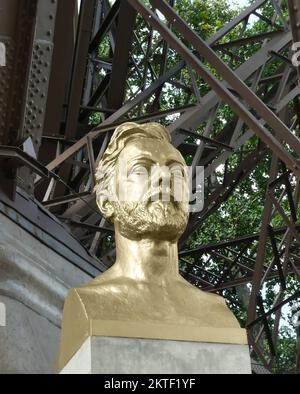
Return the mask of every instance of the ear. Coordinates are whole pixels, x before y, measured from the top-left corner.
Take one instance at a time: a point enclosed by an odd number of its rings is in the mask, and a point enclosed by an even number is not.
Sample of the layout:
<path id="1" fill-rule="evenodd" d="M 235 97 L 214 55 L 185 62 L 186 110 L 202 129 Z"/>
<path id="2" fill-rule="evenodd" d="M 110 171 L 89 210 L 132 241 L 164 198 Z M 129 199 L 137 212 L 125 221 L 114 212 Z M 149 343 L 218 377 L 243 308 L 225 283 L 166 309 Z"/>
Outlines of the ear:
<path id="1" fill-rule="evenodd" d="M 102 194 L 103 195 L 97 196 L 96 201 L 99 208 L 101 212 L 106 219 L 111 221 L 113 220 L 114 210 L 112 203 L 107 199 L 107 196 Z"/>

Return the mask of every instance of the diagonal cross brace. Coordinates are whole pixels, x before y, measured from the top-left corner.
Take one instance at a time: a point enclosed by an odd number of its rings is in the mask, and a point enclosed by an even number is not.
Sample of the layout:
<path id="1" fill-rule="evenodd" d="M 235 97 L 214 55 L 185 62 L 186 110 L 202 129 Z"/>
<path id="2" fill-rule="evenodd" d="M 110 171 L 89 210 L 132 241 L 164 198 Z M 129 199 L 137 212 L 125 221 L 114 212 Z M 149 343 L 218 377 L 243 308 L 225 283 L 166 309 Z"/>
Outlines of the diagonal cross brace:
<path id="1" fill-rule="evenodd" d="M 162 36 L 195 70 L 243 120 L 258 136 L 264 142 L 297 174 L 300 174 L 300 165 L 288 152 L 278 140 L 264 127 L 259 122 L 231 92 L 203 66 L 201 62 L 172 32 L 141 0 L 134 1 L 128 0 L 144 17 L 152 26 L 159 31 Z M 290 131 L 278 117 L 248 88 L 222 60 L 218 58 L 211 48 L 197 36 L 179 16 L 163 1 L 151 0 L 151 3 L 161 11 L 166 17 L 179 31 L 182 35 L 192 43 L 196 50 L 210 62 L 220 73 L 223 77 L 234 89 L 243 98 L 260 114 L 276 132 L 277 135 L 290 144 L 295 149 L 297 153 L 300 153 L 300 142 Z"/>

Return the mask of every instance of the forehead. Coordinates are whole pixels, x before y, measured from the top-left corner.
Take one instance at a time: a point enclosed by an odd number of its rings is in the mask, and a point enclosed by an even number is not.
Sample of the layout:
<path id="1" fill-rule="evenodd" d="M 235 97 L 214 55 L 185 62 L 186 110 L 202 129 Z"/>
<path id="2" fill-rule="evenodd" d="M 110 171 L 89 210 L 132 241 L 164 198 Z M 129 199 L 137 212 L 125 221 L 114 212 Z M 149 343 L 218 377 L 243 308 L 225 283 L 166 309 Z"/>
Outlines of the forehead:
<path id="1" fill-rule="evenodd" d="M 148 158 L 157 163 L 163 165 L 173 161 L 179 162 L 185 165 L 185 162 L 179 151 L 171 144 L 165 141 L 158 140 L 147 138 L 142 138 L 134 140 L 128 142 L 125 147 L 120 154 L 119 160 L 124 160 L 129 161 L 140 158 Z"/>

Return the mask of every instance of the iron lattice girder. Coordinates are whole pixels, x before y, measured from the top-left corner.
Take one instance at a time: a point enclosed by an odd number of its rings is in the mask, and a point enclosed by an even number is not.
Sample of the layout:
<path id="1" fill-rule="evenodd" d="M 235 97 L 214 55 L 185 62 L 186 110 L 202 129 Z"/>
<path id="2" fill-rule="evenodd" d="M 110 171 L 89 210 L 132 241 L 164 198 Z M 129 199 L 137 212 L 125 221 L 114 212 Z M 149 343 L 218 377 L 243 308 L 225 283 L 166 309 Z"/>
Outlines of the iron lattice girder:
<path id="1" fill-rule="evenodd" d="M 6 86 L 7 91 L 5 99 L 0 100 L 0 112 L 5 120 L 0 126 L 0 136 L 2 133 L 1 127 L 7 136 L 2 142 L 7 145 L 21 146 L 27 138 L 31 138 L 36 154 L 40 146 L 45 116 L 45 111 L 52 57 L 53 41 L 53 32 L 56 19 L 57 3 L 50 0 L 40 1 L 29 1 L 25 0 L 21 2 L 4 2 L 2 9 L 2 18 L 7 19 L 0 27 L 0 35 L 4 35 L 4 40 L 8 48 L 9 55 L 7 65 L 3 68 L 8 82 Z M 9 191 L 10 195 L 15 196 L 16 187 L 19 186 L 26 190 L 29 194 L 33 194 L 33 173 L 24 166 L 17 169 L 14 175 L 14 181 Z M 1 87 L 0 97 L 6 91 Z"/>
<path id="2" fill-rule="evenodd" d="M 193 214 L 190 217 L 189 224 L 182 238 L 182 242 L 187 239 L 188 235 L 189 237 L 195 229 L 199 228 L 202 222 L 200 219 L 203 214 L 201 211 L 201 215 Z M 227 150 L 218 157 L 213 161 L 206 166 L 204 174 L 205 178 L 209 176 L 217 166 L 226 161 L 231 154 Z M 235 149 L 242 147 L 246 140 L 250 139 L 253 134 L 252 130 L 248 130 L 248 131 L 235 141 L 234 145 Z M 283 97 L 281 101 L 278 103 L 277 108 L 278 112 L 285 108 L 287 102 L 286 97 Z M 299 90 L 297 86 L 292 92 L 294 94 L 298 94 Z M 253 164 L 252 170 L 255 167 L 256 163 L 255 161 L 253 162 L 249 162 Z M 216 197 L 212 198 L 213 202 Z M 249 163 L 246 164 L 249 166 Z M 261 123 L 264 124 L 265 122 Z"/>
<path id="3" fill-rule="evenodd" d="M 112 68 L 110 82 L 107 94 L 107 104 L 109 108 L 115 108 L 117 109 L 121 107 L 125 96 L 126 80 L 128 69 L 128 62 L 134 27 L 136 15 L 135 9 L 131 7 L 128 3 L 123 1 L 120 6 L 118 25 L 116 36 L 116 43 L 112 65 Z"/>
<path id="4" fill-rule="evenodd" d="M 287 105 L 290 100 L 298 94 L 299 90 L 298 88 L 294 88 L 286 97 L 282 99 L 280 103 L 277 106 L 277 111 L 281 110 L 286 105 Z M 104 126 L 102 126 L 96 131 L 89 134 L 92 138 L 97 137 L 101 133 L 105 132 L 109 130 L 113 130 L 120 122 L 112 123 L 109 127 L 104 125 L 112 118 L 106 120 L 108 121 L 103 122 Z M 236 143 L 235 146 L 237 147 L 239 146 L 253 135 L 250 129 L 240 140 L 240 143 Z M 196 106 L 189 108 L 186 112 L 185 110 L 186 114 L 195 113 L 199 118 L 199 110 L 201 110 L 201 107 Z M 228 153 L 224 152 L 221 157 L 217 158 L 217 163 L 219 164 L 224 162 L 229 157 Z M 79 150 L 85 142 L 85 136 L 79 143 L 76 147 L 72 152 L 66 152 L 64 153 L 74 154 L 74 150 L 77 150 L 77 146 L 79 146 Z M 213 165 L 209 165 L 211 169 L 205 171 L 205 176 L 208 176 L 209 174 L 217 164 Z M 57 162 L 56 160 L 52 163 L 54 168 L 60 161 L 63 157 L 59 157 Z M 181 121 L 181 118 L 185 118 L 184 113 L 175 124 Z M 134 104 L 139 101 L 134 99 L 135 103 L 131 103 L 130 107 L 134 106 Z M 286 39 L 284 39 L 281 45 L 286 45 Z M 244 70 L 248 70 L 249 73 L 250 68 L 245 66 Z M 204 104 L 203 113 L 205 110 L 208 106 Z M 212 96 L 209 92 L 207 96 L 212 97 Z M 185 138 L 181 134 L 181 139 Z M 120 112 L 124 111 L 123 107 Z M 177 145 L 175 141 L 175 146 Z M 152 88 L 152 85 L 149 87 Z M 266 53 L 266 51 L 263 52 Z"/>
<path id="5" fill-rule="evenodd" d="M 111 127 L 112 130 L 113 126 L 113 124 Z M 106 126 L 102 126 L 102 128 L 104 127 Z M 249 71 L 249 66 L 248 69 Z M 212 41 L 214 41 L 213 39 Z M 104 129 L 103 131 L 105 131 Z M 109 127 L 108 128 L 109 130 Z M 102 130 L 101 129 L 101 131 L 102 131 Z"/>
<path id="6" fill-rule="evenodd" d="M 115 123 L 118 119 L 126 114 L 129 110 L 133 108 L 142 100 L 153 92 L 184 66 L 185 62 L 181 62 L 176 65 L 163 76 L 156 81 L 146 90 L 134 99 L 125 104 L 121 109 L 117 111 L 103 122 L 102 123 L 100 128 L 90 132 L 89 135 L 92 140 L 96 138 L 99 134 L 107 130 L 111 130 L 119 123 Z M 210 92 L 204 97 L 202 106 L 201 104 L 189 110 L 185 111 L 183 115 L 171 126 L 170 131 L 174 133 L 173 142 L 175 146 L 179 146 L 184 139 L 181 135 L 179 141 L 176 137 L 176 130 L 182 125 L 187 126 L 187 121 L 191 125 L 200 123 L 201 119 L 205 119 L 209 109 L 218 103 L 218 97 L 214 92 Z M 261 66 L 269 57 L 269 51 L 273 48 L 279 50 L 287 45 L 291 39 L 290 33 L 286 33 L 281 40 L 272 40 L 271 43 L 261 50 L 261 53 L 256 54 L 248 61 L 237 70 L 238 75 L 245 79 L 251 75 L 255 69 Z M 48 170 L 53 170 L 79 150 L 83 148 L 86 144 L 86 137 L 85 136 L 47 165 Z M 215 42 L 222 36 L 219 32 L 214 40 L 207 40 L 211 42 Z M 223 33 L 228 32 L 228 29 L 221 29 Z"/>
<path id="7" fill-rule="evenodd" d="M 178 135 L 177 129 L 181 127 L 188 127 L 194 128 L 208 117 L 209 112 L 220 102 L 218 95 L 213 91 L 209 91 L 202 99 L 200 104 L 188 113 L 188 112 L 181 117 L 171 125 L 170 130 L 174 134 L 173 141 L 176 147 L 185 139 L 182 136 Z M 242 64 L 235 72 L 238 77 L 243 80 L 246 81 L 270 59 L 270 52 L 273 50 L 277 52 L 286 47 L 291 41 L 291 34 L 289 33 L 284 33 L 280 39 L 273 39 L 265 45 L 249 59 Z"/>
<path id="8" fill-rule="evenodd" d="M 240 244 L 249 243 L 259 239 L 260 232 L 255 234 L 245 235 L 232 240 L 223 241 L 216 243 L 208 244 L 189 250 L 183 250 L 179 252 L 179 256 L 188 256 L 202 254 L 210 251 L 211 250 L 217 250 Z M 285 233 L 288 227 L 280 227 L 272 230 L 275 235 L 280 235 Z M 297 230 L 300 230 L 300 224 L 296 226 Z"/>
<path id="9" fill-rule="evenodd" d="M 180 244 L 182 247 L 190 234 L 197 229 L 199 229 L 201 225 L 210 214 L 218 209 L 223 202 L 229 197 L 234 189 L 245 179 L 249 176 L 249 174 L 263 158 L 266 154 L 266 150 L 260 150 L 249 154 L 239 165 L 232 173 L 228 175 L 222 184 L 212 193 L 205 199 L 205 203 L 203 208 L 200 213 L 192 213 L 190 216 L 189 222 L 186 230 L 180 240 Z"/>
<path id="10" fill-rule="evenodd" d="M 120 10 L 120 5 L 121 1 L 120 0 L 116 0 L 108 12 L 100 27 L 98 31 L 92 39 L 89 45 L 89 53 L 92 53 L 98 49 L 99 44 L 102 40 L 107 32 L 110 30 L 111 26 L 114 22 L 118 15 Z"/>
<path id="11" fill-rule="evenodd" d="M 103 124 L 112 124 L 112 129 L 116 126 L 113 123 L 118 119 L 126 114 L 129 110 L 133 108 L 141 101 L 152 94 L 158 88 L 184 67 L 185 63 L 182 61 L 169 70 L 166 74 L 160 77 L 143 92 L 134 99 L 125 104 L 121 109 L 112 115 L 101 124 L 101 128 L 98 133 L 97 129 L 89 134 L 93 140 L 95 138 L 103 131 Z M 211 45 L 219 40 L 233 28 L 250 15 L 252 11 L 258 8 L 267 1 L 258 1 L 248 9 L 223 28 L 218 31 L 213 37 L 208 39 L 207 44 Z M 47 168 L 50 170 L 54 169 L 69 157 L 71 156 L 85 145 L 85 136 L 81 140 L 68 150 L 64 152 L 52 162 L 48 164 Z M 259 61 L 264 60 L 262 55 L 258 60 L 255 55 L 250 64 L 246 64 L 246 67 L 241 66 L 241 72 L 247 73 L 251 69 L 252 73 L 256 64 L 259 68 Z M 279 50 L 282 46 L 287 44 L 290 40 L 290 33 L 288 37 L 284 38 L 284 42 L 280 42 L 278 47 L 274 41 L 274 50 Z M 207 108 L 206 104 L 204 108 L 195 108 L 195 113 L 199 114 L 199 111 Z M 272 50 L 267 48 L 264 55 L 268 56 L 268 50 Z M 178 144 L 174 143 L 177 147 Z M 199 119 L 198 123 L 200 123 Z"/>
<path id="12" fill-rule="evenodd" d="M 150 25 L 157 29 L 166 40 L 195 70 L 214 90 L 241 118 L 250 128 L 257 133 L 258 137 L 270 147 L 287 165 L 291 169 L 299 176 L 300 174 L 300 164 L 291 156 L 278 139 L 268 132 L 257 120 L 228 89 L 225 89 L 218 79 L 203 66 L 200 61 L 166 26 L 141 0 L 128 0 L 146 19 Z M 299 155 L 300 149 L 300 142 L 280 120 L 268 108 L 216 55 L 188 26 L 163 0 L 159 1 L 151 0 L 152 5 L 157 7 L 188 41 L 192 43 L 196 50 L 212 64 L 220 74 L 225 81 L 229 83 L 242 98 L 262 116 L 275 131 L 276 135 L 290 144 Z"/>
<path id="13" fill-rule="evenodd" d="M 300 23 L 299 25 L 300 17 L 300 6 L 298 1 L 296 0 L 288 0 L 289 14 L 290 16 L 291 28 L 293 36 L 293 39 L 295 43 L 300 42 Z"/>
<path id="14" fill-rule="evenodd" d="M 23 4 L 14 2 L 6 4 L 1 11 L 3 12 L 3 17 L 7 19 L 6 23 L 2 25 L 0 31 L 1 39 L 6 47 L 6 66 L 0 68 L 1 83 L 0 100 L 1 107 L 0 108 L 0 142 L 5 145 L 14 145 L 23 137 L 23 129 L 24 115 L 26 108 L 26 99 L 28 82 L 27 78 L 29 71 L 33 43 L 34 27 L 34 22 L 37 10 L 37 1 L 24 1 Z"/>
<path id="15" fill-rule="evenodd" d="M 68 109 L 67 110 L 66 123 L 65 130 L 66 128 L 65 136 L 68 140 L 74 138 L 76 135 L 78 120 L 78 115 L 80 107 L 82 92 L 84 84 L 84 79 L 86 72 L 86 57 L 88 49 L 90 43 L 93 20 L 93 16 L 94 10 L 97 0 L 83 0 L 83 3 L 81 7 L 82 11 L 79 18 L 78 35 L 73 61 L 73 71 L 70 85 Z"/>
<path id="16" fill-rule="evenodd" d="M 284 193 L 291 194 L 290 185 L 287 185 L 286 172 L 278 178 L 279 161 L 277 157 L 273 154 L 266 197 L 266 201 L 263 214 L 261 231 L 258 244 L 258 248 L 252 281 L 252 287 L 248 310 L 247 326 L 252 343 L 257 345 L 263 331 L 262 327 L 257 336 L 256 334 L 255 325 L 262 321 L 268 340 L 270 351 L 270 364 L 275 356 L 273 339 L 278 337 L 281 308 L 286 303 L 297 298 L 300 293 L 296 292 L 293 296 L 289 297 L 284 301 L 281 301 L 287 289 L 286 284 L 286 278 L 288 273 L 289 257 L 291 243 L 294 237 L 299 243 L 299 238 L 295 223 L 296 219 L 294 210 L 298 205 L 300 195 L 299 178 L 297 181 L 297 186 L 293 197 L 293 201 L 289 201 L 292 219 L 289 219 L 280 204 L 274 193 L 274 188 L 280 181 L 285 183 L 286 189 Z M 274 263 L 277 265 L 279 276 L 280 289 L 272 308 L 266 313 L 263 308 L 261 298 L 261 288 Z M 274 211 L 273 207 L 280 215 L 287 225 L 287 231 L 284 236 L 283 240 L 287 237 L 283 263 L 281 264 L 276 242 L 271 225 L 270 225 Z M 264 273 L 264 264 L 268 237 L 270 237 L 274 257 L 270 265 Z M 269 326 L 267 318 L 271 316 L 275 310 L 277 323 L 274 328 L 272 339 L 269 334 Z M 260 316 L 256 318 L 258 305 L 260 305 Z"/>

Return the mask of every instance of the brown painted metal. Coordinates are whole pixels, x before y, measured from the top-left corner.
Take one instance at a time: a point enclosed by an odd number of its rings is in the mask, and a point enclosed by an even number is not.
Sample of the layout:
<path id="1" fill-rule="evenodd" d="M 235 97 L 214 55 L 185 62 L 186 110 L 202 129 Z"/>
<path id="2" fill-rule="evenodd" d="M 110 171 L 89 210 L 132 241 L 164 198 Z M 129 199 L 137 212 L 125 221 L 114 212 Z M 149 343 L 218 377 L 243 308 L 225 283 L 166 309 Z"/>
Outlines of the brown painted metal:
<path id="1" fill-rule="evenodd" d="M 258 248 L 255 267 L 254 273 L 252 281 L 252 290 L 248 310 L 248 322 L 254 320 L 256 313 L 257 298 L 259 294 L 261 287 L 261 280 L 263 269 L 263 264 L 265 256 L 266 246 L 268 234 L 268 227 L 270 222 L 271 216 L 272 204 L 271 200 L 267 198 L 264 208 L 264 211 L 262 219 L 261 231 L 258 244 Z M 278 158 L 273 155 L 270 173 L 269 182 L 271 182 L 275 179 L 278 169 Z"/>
<path id="2" fill-rule="evenodd" d="M 225 89 L 221 84 L 208 70 L 204 68 L 199 60 L 178 40 L 176 36 L 166 29 L 163 23 L 139 0 L 135 1 L 129 0 L 146 17 L 150 24 L 159 30 L 162 35 L 195 69 L 211 86 L 230 106 L 245 122 L 275 153 L 298 175 L 300 175 L 300 168 L 298 164 L 280 145 L 279 141 L 272 136 L 269 132 L 260 125 L 252 114 L 245 109 L 230 91 Z M 203 56 L 217 69 L 220 74 L 232 87 L 245 100 L 261 115 L 283 140 L 287 142 L 298 152 L 300 152 L 300 142 L 289 130 L 268 108 L 229 68 L 188 26 L 182 19 L 174 14 L 174 11 L 163 1 L 151 0 L 151 3 L 162 11 L 165 15 L 183 35 L 188 41 L 192 43 L 197 51 Z"/>
<path id="3" fill-rule="evenodd" d="M 73 66 L 72 77 L 70 85 L 70 90 L 68 102 L 68 107 L 66 121 L 66 126 L 65 138 L 75 138 L 77 131 L 78 117 L 80 106 L 86 71 L 86 60 L 88 53 L 89 44 L 91 39 L 93 19 L 93 12 L 96 4 L 96 0 L 83 0 L 81 4 L 81 9 L 82 11 L 79 19 L 78 34 L 73 62 Z"/>
<path id="4" fill-rule="evenodd" d="M 3 68 L 3 75 L 0 75 L 2 82 L 0 97 L 0 117 L 2 118 L 0 122 L 0 140 L 3 145 L 20 145 L 29 134 L 24 131 L 24 119 L 26 111 L 26 99 L 29 83 L 30 63 L 31 65 L 33 43 L 35 31 L 35 19 L 37 11 L 37 1 L 11 2 L 6 1 L 3 8 L 5 23 L 1 25 L 0 34 L 4 36 L 3 40 L 7 48 L 7 65 Z M 25 182 L 24 177 L 20 172 L 20 168 L 12 169 L 9 179 L 2 181 L 0 187 L 14 199 L 17 185 L 22 185 L 30 192 L 32 192 L 33 182 Z"/>
<path id="5" fill-rule="evenodd" d="M 125 1 L 121 1 L 118 19 L 118 27 L 116 35 L 116 41 L 110 81 L 107 97 L 107 103 L 108 107 L 119 109 L 122 105 L 125 94 L 126 80 L 128 69 L 129 56 L 135 23 L 136 13 L 134 9 Z"/>
<path id="6" fill-rule="evenodd" d="M 61 124 L 65 117 L 64 110 L 64 105 L 69 85 L 72 66 L 72 62 L 76 39 L 76 28 L 78 21 L 77 0 L 70 0 L 66 1 L 58 1 L 55 29 L 54 31 L 52 63 L 47 100 L 44 129 L 43 135 L 55 136 L 59 134 L 61 128 Z M 46 161 L 49 162 L 50 158 Z"/>

